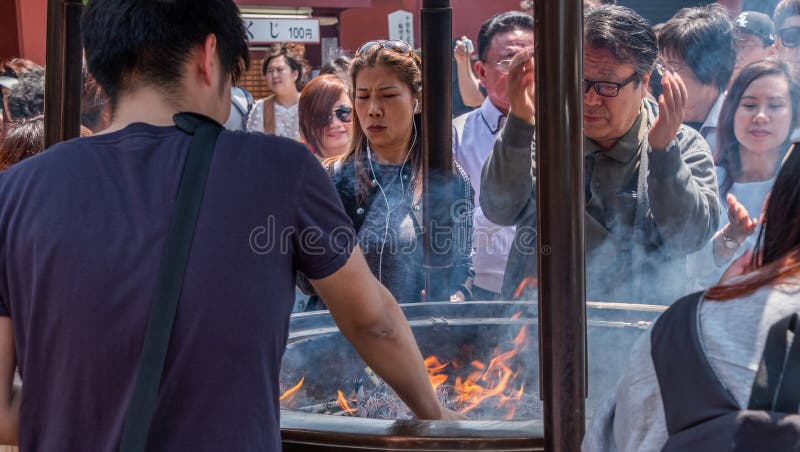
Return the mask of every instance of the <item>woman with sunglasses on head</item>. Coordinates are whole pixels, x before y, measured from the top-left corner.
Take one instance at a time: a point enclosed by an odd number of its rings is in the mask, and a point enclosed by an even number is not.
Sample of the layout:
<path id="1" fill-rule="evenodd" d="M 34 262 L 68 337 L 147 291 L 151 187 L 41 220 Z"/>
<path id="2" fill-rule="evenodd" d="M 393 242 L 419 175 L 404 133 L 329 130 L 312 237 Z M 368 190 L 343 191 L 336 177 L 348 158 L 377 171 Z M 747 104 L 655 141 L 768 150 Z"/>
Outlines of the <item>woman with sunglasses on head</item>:
<path id="1" fill-rule="evenodd" d="M 745 66 L 734 81 L 722 107 L 718 124 L 717 175 L 722 211 L 720 218 L 721 227 L 708 245 L 689 256 L 689 274 L 697 278 L 697 287 L 707 287 L 720 278 L 723 270 L 733 259 L 752 247 L 755 241 L 754 232 L 765 200 L 771 190 L 782 161 L 791 144 L 790 134 L 797 123 L 800 112 L 800 86 L 794 81 L 791 70 L 786 63 L 770 57 Z"/>
<path id="2" fill-rule="evenodd" d="M 256 102 L 248 118 L 247 125 L 247 130 L 288 137 L 296 140 L 300 140 L 298 113 L 298 100 L 306 79 L 308 65 L 299 49 L 294 44 L 275 44 L 270 49 L 263 63 L 262 72 L 266 78 L 268 88 L 272 91 L 271 95 Z"/>
<path id="3" fill-rule="evenodd" d="M 420 117 L 422 84 L 421 61 L 408 44 L 402 41 L 370 41 L 361 46 L 352 62 L 351 73 L 354 96 L 354 136 L 348 153 L 329 163 L 333 179 L 343 203 L 357 230 L 359 243 L 373 272 L 399 302 L 419 302 L 423 299 L 424 280 L 422 231 L 422 134 Z M 470 297 L 473 274 L 471 260 L 473 193 L 464 171 L 454 161 L 454 174 L 449 185 L 432 188 L 436 190 L 451 190 L 453 202 L 450 209 L 452 219 L 449 241 L 453 264 L 449 274 L 451 300 L 464 300 Z"/>
<path id="4" fill-rule="evenodd" d="M 301 92 L 299 102 L 299 114 L 300 128 L 302 135 L 310 149 L 320 160 L 343 155 L 349 148 L 353 130 L 352 120 L 353 114 L 353 109 L 347 82 L 334 75 L 321 75 L 312 80 Z"/>

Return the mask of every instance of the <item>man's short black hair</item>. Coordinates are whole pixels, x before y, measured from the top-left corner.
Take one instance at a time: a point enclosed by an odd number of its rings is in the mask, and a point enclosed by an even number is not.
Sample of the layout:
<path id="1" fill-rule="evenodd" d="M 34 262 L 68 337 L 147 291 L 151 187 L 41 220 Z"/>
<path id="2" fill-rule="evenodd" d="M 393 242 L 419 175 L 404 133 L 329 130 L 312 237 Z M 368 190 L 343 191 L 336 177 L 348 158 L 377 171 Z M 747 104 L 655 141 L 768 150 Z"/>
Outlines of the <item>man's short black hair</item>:
<path id="1" fill-rule="evenodd" d="M 519 29 L 533 31 L 533 18 L 528 14 L 517 11 L 508 11 L 510 12 L 499 13 L 483 23 L 478 34 L 477 43 L 478 58 L 482 61 L 486 61 L 486 54 L 494 36 L 498 34 Z"/>
<path id="2" fill-rule="evenodd" d="M 44 110 L 44 96 L 45 72 L 43 67 L 37 67 L 21 74 L 18 79 L 18 83 L 9 91 L 7 100 L 10 114 L 13 120 L 16 121 L 36 116 L 42 114 Z"/>
<path id="3" fill-rule="evenodd" d="M 658 34 L 658 46 L 662 53 L 671 53 L 682 58 L 703 85 L 716 85 L 722 92 L 728 84 L 736 61 L 736 50 L 734 44 L 733 25 L 723 7 L 713 4 L 700 7 L 682 8 L 667 22 Z"/>
<path id="4" fill-rule="evenodd" d="M 630 8 L 614 5 L 604 5 L 586 12 L 584 19 L 584 39 L 589 46 L 599 49 L 607 49 L 619 63 L 629 63 L 634 66 L 636 82 L 640 82 L 646 74 L 652 71 L 658 51 L 656 36 L 647 20 Z"/>
<path id="5" fill-rule="evenodd" d="M 246 31 L 238 9 L 232 0 L 90 0 L 83 15 L 81 28 L 83 43 L 89 70 L 111 99 L 115 102 L 121 90 L 133 88 L 136 83 L 152 83 L 170 91 L 175 88 L 181 77 L 182 66 L 197 46 L 202 44 L 209 34 L 217 35 L 217 50 L 223 74 L 230 74 L 236 80 L 249 63 L 249 57 Z"/>

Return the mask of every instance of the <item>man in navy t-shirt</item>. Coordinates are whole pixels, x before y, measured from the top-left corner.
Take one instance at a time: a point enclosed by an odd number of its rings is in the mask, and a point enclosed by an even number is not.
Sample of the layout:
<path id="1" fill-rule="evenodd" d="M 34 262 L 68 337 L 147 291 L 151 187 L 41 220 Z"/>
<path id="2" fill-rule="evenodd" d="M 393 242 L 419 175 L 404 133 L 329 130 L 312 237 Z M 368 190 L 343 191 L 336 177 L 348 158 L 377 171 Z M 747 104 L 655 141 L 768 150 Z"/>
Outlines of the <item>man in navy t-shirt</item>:
<path id="1" fill-rule="evenodd" d="M 248 56 L 245 30 L 233 0 L 91 0 L 87 6 L 82 26 L 88 68 L 111 97 L 114 111 L 111 127 L 99 135 L 61 143 L 0 175 L 0 444 L 17 440 L 25 451 L 117 451 L 171 215 L 191 137 L 173 126 L 173 114 L 187 110 L 224 122 L 230 111 L 230 85 Z M 280 449 L 278 391 L 279 368 L 287 337 L 297 270 L 310 278 L 346 337 L 351 340 L 367 363 L 391 384 L 418 417 L 427 419 L 456 418 L 436 401 L 412 334 L 394 299 L 371 274 L 355 242 L 353 230 L 327 174 L 305 148 L 289 139 L 223 131 L 217 142 L 188 263 L 150 433 L 147 450 L 184 451 L 271 451 Z M 12 390 L 15 365 L 24 383 L 21 390 Z"/>

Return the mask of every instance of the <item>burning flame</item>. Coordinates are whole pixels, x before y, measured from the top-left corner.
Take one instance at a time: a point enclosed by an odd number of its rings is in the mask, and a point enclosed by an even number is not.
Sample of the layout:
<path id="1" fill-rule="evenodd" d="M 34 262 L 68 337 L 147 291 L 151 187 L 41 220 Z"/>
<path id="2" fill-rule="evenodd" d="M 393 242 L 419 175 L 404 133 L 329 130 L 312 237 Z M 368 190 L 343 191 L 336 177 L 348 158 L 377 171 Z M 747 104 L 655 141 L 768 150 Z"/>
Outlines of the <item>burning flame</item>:
<path id="1" fill-rule="evenodd" d="M 428 372 L 431 385 L 434 391 L 449 378 L 447 375 L 441 373 L 448 364 L 446 363 L 441 363 L 436 356 L 430 356 L 424 360 L 424 363 Z"/>
<path id="2" fill-rule="evenodd" d="M 285 402 L 286 405 L 290 404 L 302 386 L 304 382 L 304 376 L 302 376 L 300 380 L 296 385 L 285 392 L 280 396 L 279 401 L 281 402 Z"/>
<path id="3" fill-rule="evenodd" d="M 348 414 L 354 414 L 357 410 L 357 408 L 351 408 L 348 403 L 347 399 L 344 396 L 341 390 L 337 390 L 337 403 L 340 408 Z"/>
<path id="4" fill-rule="evenodd" d="M 514 292 L 512 296 L 513 299 L 519 299 L 523 292 L 528 286 L 532 286 L 534 288 L 538 287 L 538 278 L 531 276 L 526 276 L 520 283 Z"/>
<path id="5" fill-rule="evenodd" d="M 520 374 L 520 370 L 513 371 L 511 361 L 527 344 L 527 327 L 523 326 L 513 340 L 513 348 L 495 356 L 489 361 L 488 365 L 480 361 L 473 361 L 469 364 L 473 370 L 466 378 L 457 377 L 454 384 L 455 400 L 458 411 L 464 414 L 474 410 L 491 399 L 491 403 L 499 409 L 505 409 L 504 419 L 509 420 L 513 418 L 518 404 L 524 392 L 524 384 L 513 390 L 514 382 Z M 429 356 L 425 362 L 434 389 L 446 381 L 448 376 L 439 373 L 448 365 L 442 363 L 436 356 Z"/>

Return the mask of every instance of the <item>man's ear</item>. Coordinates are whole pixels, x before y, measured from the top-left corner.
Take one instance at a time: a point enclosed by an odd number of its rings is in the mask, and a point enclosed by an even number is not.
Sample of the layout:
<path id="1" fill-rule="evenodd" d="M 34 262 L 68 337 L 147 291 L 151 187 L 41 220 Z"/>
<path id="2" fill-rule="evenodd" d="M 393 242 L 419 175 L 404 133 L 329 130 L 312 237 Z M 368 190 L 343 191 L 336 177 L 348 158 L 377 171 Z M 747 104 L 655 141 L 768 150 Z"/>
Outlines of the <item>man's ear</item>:
<path id="1" fill-rule="evenodd" d="M 486 87 L 485 79 L 486 77 L 486 72 L 487 68 L 484 62 L 478 59 L 474 64 L 474 69 L 477 76 L 482 86 Z"/>
<path id="2" fill-rule="evenodd" d="M 644 74 L 640 83 L 640 87 L 642 95 L 643 98 L 647 96 L 648 96 L 649 92 L 648 90 L 649 86 L 649 81 L 651 76 L 651 72 L 648 72 Z"/>
<path id="3" fill-rule="evenodd" d="M 216 73 L 218 72 L 216 55 L 217 37 L 213 34 L 208 34 L 204 42 L 201 51 L 198 56 L 199 60 L 199 69 L 201 78 L 204 83 L 210 86 L 215 86 Z"/>

